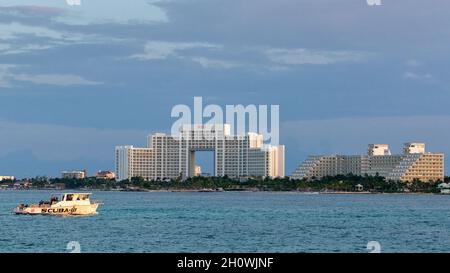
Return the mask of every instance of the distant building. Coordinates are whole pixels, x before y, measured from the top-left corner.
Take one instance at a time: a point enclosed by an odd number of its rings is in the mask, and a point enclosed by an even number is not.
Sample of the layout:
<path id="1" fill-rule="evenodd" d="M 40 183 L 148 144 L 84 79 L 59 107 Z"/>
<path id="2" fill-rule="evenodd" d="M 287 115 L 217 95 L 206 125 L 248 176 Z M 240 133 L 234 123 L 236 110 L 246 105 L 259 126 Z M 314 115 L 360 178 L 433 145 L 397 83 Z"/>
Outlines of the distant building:
<path id="1" fill-rule="evenodd" d="M 115 179 L 116 176 L 114 172 L 110 171 L 98 171 L 95 175 L 95 176 L 97 179 L 101 179 L 110 180 Z"/>
<path id="2" fill-rule="evenodd" d="M 202 170 L 201 166 L 196 165 L 195 168 L 195 172 L 194 176 L 201 176 L 202 174 Z"/>
<path id="3" fill-rule="evenodd" d="M 27 181 L 21 181 L 14 183 L 13 186 L 15 189 L 27 189 L 31 187 L 32 187 L 33 184 L 31 182 Z"/>
<path id="4" fill-rule="evenodd" d="M 368 150 L 368 155 L 321 155 L 309 156 L 296 170 L 291 177 L 293 179 L 302 179 L 321 178 L 325 176 L 345 175 L 351 173 L 355 175 L 368 175 L 373 176 L 377 175 L 382 176 L 389 180 L 406 182 L 410 182 L 414 180 L 419 180 L 423 182 L 436 181 L 444 181 L 444 154 L 440 153 L 426 153 L 424 143 L 404 143 L 404 153 L 399 155 L 391 155 L 388 144 L 370 144 Z"/>
<path id="5" fill-rule="evenodd" d="M 13 176 L 0 176 L 0 181 L 10 181 L 15 180 L 15 177 Z"/>
<path id="6" fill-rule="evenodd" d="M 54 183 L 47 186 L 47 187 L 51 189 L 60 190 L 64 190 L 65 188 L 65 184 L 63 183 Z"/>
<path id="7" fill-rule="evenodd" d="M 404 146 L 404 154 L 424 154 L 425 152 L 425 144 L 423 143 L 415 143 L 411 142 L 409 143 L 405 143 Z"/>
<path id="8" fill-rule="evenodd" d="M 180 136 L 173 136 L 159 133 L 149 136 L 147 148 L 138 148 L 131 146 L 117 146 L 115 150 L 116 173 L 118 180 L 124 180 L 136 177 L 141 177 L 147 180 L 167 179 L 180 177 L 184 178 L 196 176 L 195 151 L 214 151 L 214 176 L 228 176 L 233 178 L 258 176 L 265 177 L 284 177 L 284 146 L 273 146 L 263 145 L 263 136 L 255 133 L 251 133 L 240 135 L 230 135 L 230 124 L 219 124 L 197 125 L 185 124 L 180 127 Z"/>
<path id="9" fill-rule="evenodd" d="M 385 144 L 369 144 L 368 151 L 368 155 L 371 156 L 392 155 L 389 148 L 389 145 Z"/>
<path id="10" fill-rule="evenodd" d="M 86 170 L 73 170 L 71 171 L 65 171 L 61 172 L 61 177 L 64 179 L 83 179 L 87 177 L 87 173 Z"/>

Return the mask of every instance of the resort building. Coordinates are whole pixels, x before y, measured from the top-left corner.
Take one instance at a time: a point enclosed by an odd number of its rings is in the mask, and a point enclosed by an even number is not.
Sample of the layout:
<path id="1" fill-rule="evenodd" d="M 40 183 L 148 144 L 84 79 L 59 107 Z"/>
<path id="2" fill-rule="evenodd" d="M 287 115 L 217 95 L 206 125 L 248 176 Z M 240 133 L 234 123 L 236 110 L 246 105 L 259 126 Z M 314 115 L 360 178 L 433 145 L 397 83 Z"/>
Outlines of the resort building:
<path id="1" fill-rule="evenodd" d="M 214 176 L 227 176 L 235 178 L 246 177 L 284 177 L 284 146 L 269 146 L 263 144 L 263 136 L 255 133 L 248 133 L 244 135 L 230 135 L 230 125 L 226 124 L 193 125 L 187 124 L 180 127 L 179 135 L 175 136 L 159 133 L 148 136 L 147 148 L 139 148 L 132 146 L 117 146 L 115 150 L 116 173 L 118 180 L 130 179 L 134 177 L 141 177 L 150 180 L 192 177 L 199 174 L 199 168 L 196 168 L 195 151 L 211 151 L 214 155 Z"/>
<path id="2" fill-rule="evenodd" d="M 99 171 L 93 176 L 98 179 L 110 180 L 115 179 L 116 176 L 114 172 L 110 171 Z"/>
<path id="3" fill-rule="evenodd" d="M 83 179 L 87 177 L 87 173 L 86 170 L 74 170 L 72 171 L 62 171 L 61 173 L 61 177 L 64 179 Z"/>
<path id="4" fill-rule="evenodd" d="M 202 174 L 202 170 L 201 166 L 197 165 L 196 164 L 195 169 L 194 176 L 201 176 Z"/>
<path id="5" fill-rule="evenodd" d="M 0 176 L 0 182 L 3 181 L 11 181 L 15 180 L 15 177 L 13 176 Z"/>
<path id="6" fill-rule="evenodd" d="M 424 143 L 404 143 L 403 154 L 397 155 L 392 155 L 387 144 L 369 144 L 367 155 L 318 155 L 310 156 L 295 170 L 290 179 L 306 179 L 321 178 L 325 176 L 330 176 L 351 174 L 358 175 L 368 175 L 373 176 L 378 175 L 384 177 L 388 180 L 396 181 L 409 182 L 415 180 L 419 180 L 423 182 L 436 181 L 444 181 L 444 154 L 440 153 L 426 153 Z"/>
<path id="7" fill-rule="evenodd" d="M 388 144 L 369 144 L 368 147 L 368 155 L 371 156 L 390 155 L 391 155 L 390 149 Z"/>

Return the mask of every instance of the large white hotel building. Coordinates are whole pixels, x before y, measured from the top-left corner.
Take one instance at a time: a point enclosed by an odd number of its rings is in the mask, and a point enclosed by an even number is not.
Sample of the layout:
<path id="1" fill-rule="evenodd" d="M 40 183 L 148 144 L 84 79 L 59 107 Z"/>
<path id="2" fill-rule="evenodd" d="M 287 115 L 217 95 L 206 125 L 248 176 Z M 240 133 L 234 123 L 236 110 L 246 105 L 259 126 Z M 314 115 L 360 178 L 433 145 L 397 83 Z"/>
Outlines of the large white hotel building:
<path id="1" fill-rule="evenodd" d="M 181 125 L 179 136 L 175 136 L 159 133 L 148 136 L 147 148 L 139 148 L 131 146 L 116 146 L 115 151 L 116 172 L 118 181 L 139 177 L 150 180 L 193 177 L 196 173 L 195 151 L 214 151 L 214 176 L 228 176 L 233 178 L 252 177 L 284 177 L 284 146 L 271 146 L 263 144 L 263 136 L 255 133 L 248 133 L 244 135 L 230 135 L 230 125 L 226 124 L 194 125 Z"/>
<path id="2" fill-rule="evenodd" d="M 431 153 L 425 152 L 425 143 L 404 143 L 403 154 L 396 155 L 392 155 L 387 144 L 369 144 L 367 155 L 318 155 L 310 156 L 295 170 L 290 179 L 306 179 L 321 178 L 325 176 L 346 175 L 351 173 L 355 175 L 368 175 L 373 176 L 378 175 L 386 178 L 386 180 L 409 182 L 415 180 L 419 180 L 423 182 L 436 181 L 444 181 L 444 154 L 440 153 Z"/>

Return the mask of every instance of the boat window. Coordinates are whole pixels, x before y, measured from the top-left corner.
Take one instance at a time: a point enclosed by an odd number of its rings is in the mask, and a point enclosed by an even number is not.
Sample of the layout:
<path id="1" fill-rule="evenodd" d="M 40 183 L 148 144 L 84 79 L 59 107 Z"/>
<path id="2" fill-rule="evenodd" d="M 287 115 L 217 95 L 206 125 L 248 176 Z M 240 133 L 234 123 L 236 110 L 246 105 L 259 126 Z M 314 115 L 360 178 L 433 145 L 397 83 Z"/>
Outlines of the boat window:
<path id="1" fill-rule="evenodd" d="M 86 195 L 81 195 L 81 200 L 83 200 L 83 201 L 88 199 L 88 196 Z"/>
<path id="2" fill-rule="evenodd" d="M 70 194 L 66 196 L 66 201 L 72 201 L 73 200 L 73 196 L 74 195 Z"/>

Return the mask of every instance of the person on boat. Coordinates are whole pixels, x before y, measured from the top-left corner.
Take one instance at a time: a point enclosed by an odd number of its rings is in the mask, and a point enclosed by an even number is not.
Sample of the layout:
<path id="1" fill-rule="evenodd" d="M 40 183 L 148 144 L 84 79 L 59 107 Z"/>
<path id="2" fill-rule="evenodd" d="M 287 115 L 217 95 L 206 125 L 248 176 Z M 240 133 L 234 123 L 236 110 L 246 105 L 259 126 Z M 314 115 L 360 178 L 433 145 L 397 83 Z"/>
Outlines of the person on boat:
<path id="1" fill-rule="evenodd" d="M 52 197 L 50 201 L 50 205 L 54 205 L 53 204 L 58 202 L 58 197 Z"/>

